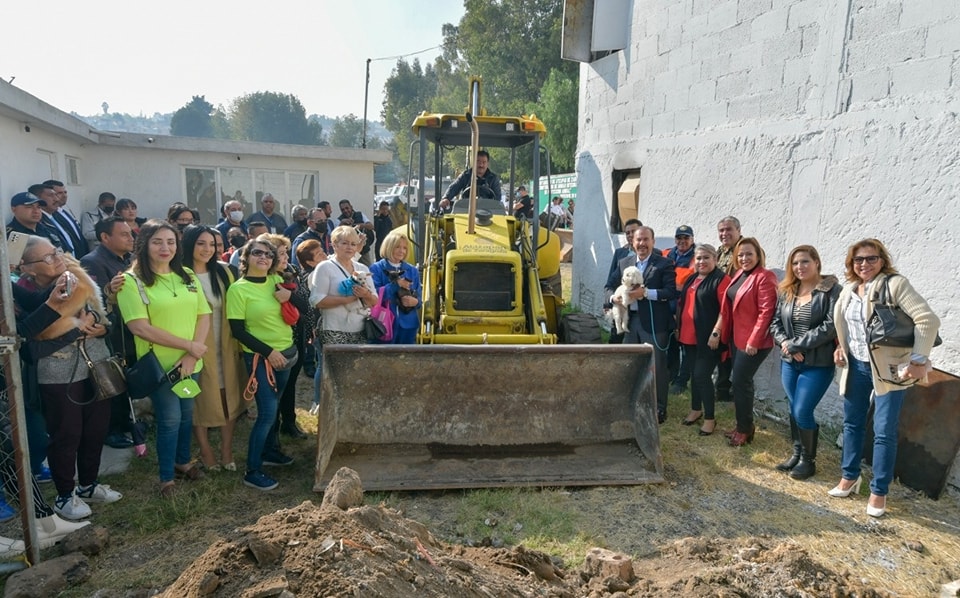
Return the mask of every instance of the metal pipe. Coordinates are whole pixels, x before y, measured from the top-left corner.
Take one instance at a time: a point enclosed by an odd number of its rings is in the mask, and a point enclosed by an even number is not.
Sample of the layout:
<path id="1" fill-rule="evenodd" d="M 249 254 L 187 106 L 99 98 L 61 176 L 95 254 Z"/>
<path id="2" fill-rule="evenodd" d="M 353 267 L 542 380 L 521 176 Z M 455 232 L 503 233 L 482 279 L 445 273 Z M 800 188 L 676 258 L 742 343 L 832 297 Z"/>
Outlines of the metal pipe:
<path id="1" fill-rule="evenodd" d="M 477 156 L 479 149 L 479 131 L 478 126 L 472 114 L 468 112 L 466 118 L 471 128 L 471 158 L 472 162 L 471 166 L 472 172 L 469 201 L 468 224 L 468 228 L 467 232 L 471 235 L 475 234 L 475 224 L 477 204 L 477 185 L 476 166 Z"/>

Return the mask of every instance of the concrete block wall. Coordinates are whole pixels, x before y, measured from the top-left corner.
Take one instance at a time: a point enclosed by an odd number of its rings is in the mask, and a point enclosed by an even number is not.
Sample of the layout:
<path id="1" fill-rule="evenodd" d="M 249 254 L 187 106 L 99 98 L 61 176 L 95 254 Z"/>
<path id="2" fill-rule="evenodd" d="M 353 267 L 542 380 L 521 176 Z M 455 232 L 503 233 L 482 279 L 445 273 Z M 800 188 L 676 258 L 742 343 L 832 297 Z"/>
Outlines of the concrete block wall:
<path id="1" fill-rule="evenodd" d="M 782 271 L 788 250 L 801 243 L 811 243 L 821 251 L 825 272 L 843 277 L 843 261 L 848 245 L 864 237 L 878 237 L 888 245 L 897 267 L 928 300 L 941 318 L 944 344 L 931 355 L 937 367 L 960 376 L 960 275 L 941 257 L 960 241 L 960 2 L 935 0 L 636 0 L 629 47 L 581 67 L 578 215 L 575 237 L 573 302 L 586 311 L 600 313 L 604 280 L 613 250 L 624 242 L 608 225 L 614 204 L 613 172 L 625 170 L 641 171 L 639 218 L 667 238 L 680 223 L 693 226 L 698 241 L 717 244 L 716 222 L 729 213 L 741 218 L 744 234 L 757 237 L 766 250 L 768 265 Z M 775 411 L 783 408 L 777 361 L 772 358 L 757 378 L 759 397 Z M 820 416 L 837 425 L 843 414 L 834 388 L 820 408 Z M 950 483 L 960 487 L 960 467 L 956 467 Z"/>

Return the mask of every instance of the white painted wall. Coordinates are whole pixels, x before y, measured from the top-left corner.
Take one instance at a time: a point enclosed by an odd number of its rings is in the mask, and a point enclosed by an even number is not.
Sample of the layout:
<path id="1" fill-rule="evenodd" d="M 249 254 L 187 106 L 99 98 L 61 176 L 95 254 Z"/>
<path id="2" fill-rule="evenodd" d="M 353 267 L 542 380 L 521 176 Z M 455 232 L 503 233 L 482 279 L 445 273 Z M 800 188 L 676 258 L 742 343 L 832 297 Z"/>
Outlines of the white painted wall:
<path id="1" fill-rule="evenodd" d="M 782 269 L 789 248 L 810 242 L 821 251 L 825 272 L 841 275 L 847 246 L 864 237 L 878 237 L 889 247 L 897 267 L 927 299 L 941 317 L 944 344 L 931 355 L 937 367 L 960 376 L 960 314 L 956 308 L 960 275 L 949 259 L 960 238 L 960 2 L 936 0 L 724 0 L 634 0 L 629 47 L 581 67 L 579 150 L 577 164 L 579 195 L 574 258 L 573 302 L 586 311 L 600 313 L 604 280 L 614 248 L 624 241 L 608 229 L 614 195 L 612 171 L 641 168 L 639 218 L 667 237 L 679 223 L 694 227 L 697 240 L 717 245 L 716 222 L 729 213 L 743 221 L 743 234 L 759 238 L 767 253 L 768 265 Z M 766 401 L 782 397 L 775 360 L 758 377 L 758 392 Z M 835 422 L 840 414 L 835 390 L 820 410 Z"/>

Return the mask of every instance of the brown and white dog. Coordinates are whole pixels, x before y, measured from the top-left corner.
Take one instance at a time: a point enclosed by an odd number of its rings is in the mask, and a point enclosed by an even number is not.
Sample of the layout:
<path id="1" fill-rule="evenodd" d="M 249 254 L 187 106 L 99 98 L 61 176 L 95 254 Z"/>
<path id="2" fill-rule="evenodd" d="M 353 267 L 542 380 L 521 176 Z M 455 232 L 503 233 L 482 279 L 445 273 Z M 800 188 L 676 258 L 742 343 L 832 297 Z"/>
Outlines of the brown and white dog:
<path id="1" fill-rule="evenodd" d="M 621 284 L 614 293 L 612 297 L 621 297 L 621 303 L 613 302 L 611 312 L 614 325 L 618 334 L 622 334 L 629 331 L 628 325 L 629 317 L 629 306 L 630 302 L 629 293 L 633 290 L 643 285 L 643 279 L 641 271 L 636 266 L 630 266 L 624 270 L 621 280 Z"/>

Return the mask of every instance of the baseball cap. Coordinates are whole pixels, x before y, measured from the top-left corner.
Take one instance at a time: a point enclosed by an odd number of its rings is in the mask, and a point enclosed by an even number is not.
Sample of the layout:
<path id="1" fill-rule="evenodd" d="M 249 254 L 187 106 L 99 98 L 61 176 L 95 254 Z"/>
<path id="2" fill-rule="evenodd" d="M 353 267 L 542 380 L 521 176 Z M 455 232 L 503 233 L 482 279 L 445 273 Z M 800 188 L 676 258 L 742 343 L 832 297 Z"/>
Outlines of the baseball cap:
<path id="1" fill-rule="evenodd" d="M 675 237 L 684 236 L 688 236 L 693 237 L 694 233 L 693 229 L 689 226 L 685 225 L 682 225 L 677 228 L 675 233 Z"/>
<path id="2" fill-rule="evenodd" d="M 46 202 L 30 192 L 22 192 L 15 195 L 11 198 L 11 207 L 16 207 L 16 206 L 37 204 L 42 207 L 46 207 Z"/>

